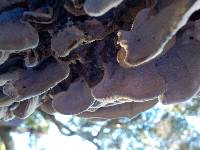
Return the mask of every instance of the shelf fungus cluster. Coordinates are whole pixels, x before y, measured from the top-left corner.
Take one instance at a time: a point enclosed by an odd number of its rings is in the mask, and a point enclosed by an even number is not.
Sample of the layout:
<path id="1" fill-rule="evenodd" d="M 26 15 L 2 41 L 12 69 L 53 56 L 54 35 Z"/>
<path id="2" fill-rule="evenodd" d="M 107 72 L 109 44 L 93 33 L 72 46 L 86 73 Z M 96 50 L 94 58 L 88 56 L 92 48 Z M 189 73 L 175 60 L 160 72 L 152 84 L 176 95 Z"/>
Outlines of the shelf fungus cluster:
<path id="1" fill-rule="evenodd" d="M 38 109 L 49 114 L 60 113 L 66 115 L 74 115 L 86 118 L 97 118 L 108 119 L 124 117 L 132 118 L 140 113 L 152 108 L 159 102 L 165 104 L 171 104 L 183 102 L 197 96 L 200 89 L 200 0 L 46 0 L 42 1 L 38 0 L 0 0 L 0 119 L 7 120 L 15 118 L 25 119 Z"/>

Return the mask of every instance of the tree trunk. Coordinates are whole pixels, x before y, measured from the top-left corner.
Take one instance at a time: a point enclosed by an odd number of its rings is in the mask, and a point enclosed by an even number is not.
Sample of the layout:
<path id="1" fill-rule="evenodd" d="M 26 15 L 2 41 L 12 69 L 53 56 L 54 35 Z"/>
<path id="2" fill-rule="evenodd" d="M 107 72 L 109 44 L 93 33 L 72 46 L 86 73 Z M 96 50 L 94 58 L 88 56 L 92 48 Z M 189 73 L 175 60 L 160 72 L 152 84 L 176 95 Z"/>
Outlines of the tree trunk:
<path id="1" fill-rule="evenodd" d="M 10 129 L 6 127 L 0 127 L 0 136 L 4 144 L 5 144 L 6 150 L 15 150 L 14 146 L 14 142 L 11 136 L 10 135 Z"/>

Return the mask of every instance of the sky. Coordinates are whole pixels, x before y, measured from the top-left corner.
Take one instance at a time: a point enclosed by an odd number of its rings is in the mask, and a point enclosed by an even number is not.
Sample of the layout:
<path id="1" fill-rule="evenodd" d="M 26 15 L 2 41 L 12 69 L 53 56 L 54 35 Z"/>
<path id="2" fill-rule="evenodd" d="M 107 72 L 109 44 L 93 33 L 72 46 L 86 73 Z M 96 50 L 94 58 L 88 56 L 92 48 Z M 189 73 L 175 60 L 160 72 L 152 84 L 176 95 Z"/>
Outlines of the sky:
<path id="1" fill-rule="evenodd" d="M 79 136 L 74 136 L 68 137 L 63 135 L 58 131 L 57 127 L 53 124 L 51 124 L 49 129 L 48 134 L 42 135 L 38 141 L 36 147 L 32 148 L 30 148 L 28 144 L 29 142 L 29 134 L 27 133 L 20 134 L 18 133 L 12 133 L 13 138 L 14 138 L 16 150 L 58 150 L 56 149 L 63 150 L 69 149 L 78 150 L 82 149 L 87 150 L 96 150 L 96 146 L 91 143 L 87 141 L 82 140 Z M 196 131 L 200 133 L 200 128 L 199 123 L 200 121 L 200 117 L 196 116 L 186 116 L 186 120 Z M 64 123 L 65 122 L 67 122 L 66 117 L 67 116 L 61 115 L 56 115 L 56 118 L 60 121 Z M 126 147 L 126 145 L 124 142 L 124 147 Z"/>
<path id="2" fill-rule="evenodd" d="M 55 125 L 51 124 L 50 127 L 49 131 L 47 135 L 42 135 L 40 139 L 39 139 L 36 147 L 32 148 L 30 148 L 28 144 L 29 142 L 29 135 L 30 134 L 26 133 L 21 134 L 15 133 L 12 134 L 13 137 L 15 142 L 15 146 L 16 150 L 58 150 L 56 149 L 63 150 L 69 149 L 78 150 L 82 149 L 87 150 L 96 150 L 96 147 L 92 144 L 87 141 L 83 141 L 82 139 L 77 136 L 67 137 L 61 134 L 60 133 Z"/>
<path id="3" fill-rule="evenodd" d="M 50 124 L 50 128 L 49 129 L 48 134 L 42 135 L 41 136 L 37 143 L 36 147 L 32 148 L 30 148 L 28 144 L 29 142 L 29 134 L 27 133 L 20 134 L 18 133 L 12 133 L 12 136 L 15 142 L 15 146 L 16 150 L 67 150 L 78 150 L 82 149 L 87 150 L 95 150 L 97 149 L 96 146 L 91 143 L 87 141 L 82 140 L 79 136 L 73 136 L 69 137 L 62 135 L 54 124 Z M 59 121 L 64 122 L 66 122 L 67 117 L 63 115 L 58 115 L 57 113 L 56 117 Z"/>

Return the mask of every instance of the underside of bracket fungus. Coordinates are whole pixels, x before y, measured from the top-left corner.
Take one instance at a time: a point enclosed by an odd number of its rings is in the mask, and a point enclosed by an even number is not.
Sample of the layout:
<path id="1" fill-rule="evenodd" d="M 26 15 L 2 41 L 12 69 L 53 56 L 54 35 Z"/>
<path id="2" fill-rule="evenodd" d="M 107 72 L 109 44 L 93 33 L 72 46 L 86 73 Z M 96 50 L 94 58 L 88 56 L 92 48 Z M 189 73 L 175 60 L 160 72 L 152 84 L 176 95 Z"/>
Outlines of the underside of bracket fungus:
<path id="1" fill-rule="evenodd" d="M 1 10 L 11 5 L 15 4 L 26 1 L 24 0 L 1 0 L 0 3 L 0 10 Z"/>
<path id="2" fill-rule="evenodd" d="M 57 35 L 53 37 L 51 43 L 52 43 L 51 47 L 55 52 L 58 56 L 63 56 L 63 57 L 68 55 L 72 49 L 76 48 L 78 46 L 83 42 L 84 34 L 83 32 L 74 26 L 70 27 L 67 28 L 63 30 L 65 31 L 60 31 Z"/>
<path id="3" fill-rule="evenodd" d="M 24 11 L 23 9 L 14 9 L 14 10 L 6 12 L 4 12 L 1 14 L 0 15 L 0 27 L 1 31 L 0 38 L 0 51 L 22 51 L 28 49 L 37 47 L 39 40 L 38 32 L 36 30 L 32 25 L 27 22 L 24 22 L 20 21 L 20 17 L 21 17 Z M 19 31 L 21 32 L 16 32 Z"/>
<path id="4" fill-rule="evenodd" d="M 24 119 L 31 115 L 35 110 L 38 106 L 39 105 L 39 101 L 38 96 L 35 97 L 25 101 L 20 102 L 16 109 L 14 110 L 13 111 L 14 114 L 17 118 Z"/>
<path id="5" fill-rule="evenodd" d="M 53 99 L 48 96 L 47 95 L 43 103 L 41 104 L 40 109 L 44 112 L 48 114 L 52 114 L 51 115 L 55 113 L 57 111 L 53 108 L 52 101 L 53 103 Z"/>
<path id="6" fill-rule="evenodd" d="M 134 117 L 140 113 L 145 111 L 151 108 L 155 105 L 157 104 L 158 100 L 150 100 L 152 101 L 140 102 L 129 102 L 113 106 L 107 107 L 102 107 L 100 108 L 94 112 L 84 112 L 79 115 L 80 116 L 86 118 L 96 118 L 111 119 L 125 117 L 131 118 L 130 119 Z"/>
<path id="7" fill-rule="evenodd" d="M 168 86 L 168 90 L 161 97 L 163 101 L 163 103 L 172 103 L 176 102 L 185 101 L 191 98 L 199 91 L 200 83 L 200 58 L 200 43 L 198 40 L 198 36 L 196 36 L 199 31 L 200 34 L 200 27 L 195 25 L 199 24 L 200 20 L 191 24 L 186 30 L 187 31 L 183 31 L 177 40 L 177 42 L 175 45 L 166 56 L 160 58 L 163 59 L 163 62 L 158 60 L 156 63 L 158 64 L 157 67 L 161 76 L 163 76 L 167 82 Z"/>
<path id="8" fill-rule="evenodd" d="M 104 71 L 104 77 L 100 83 L 98 83 L 94 88 L 93 86 L 92 92 L 93 96 L 100 101 L 112 101 L 120 99 L 125 99 L 129 100 L 130 99 L 136 101 L 144 101 L 153 99 L 164 92 L 166 87 L 164 79 L 158 74 L 156 69 L 154 65 L 150 64 L 140 68 L 132 69 L 125 69 L 121 67 L 117 64 L 115 65 L 109 64 L 105 64 Z"/>
<path id="9" fill-rule="evenodd" d="M 65 92 L 61 92 L 57 94 L 53 97 L 53 108 L 60 113 L 68 115 L 71 115 L 78 114 L 88 109 L 91 104 L 93 103 L 93 99 L 90 88 L 89 88 L 87 84 L 84 80 L 78 79 L 80 80 L 76 81 L 70 85 L 69 89 Z"/>
<path id="10" fill-rule="evenodd" d="M 43 64 L 37 68 L 30 69 L 21 71 L 21 72 L 17 79 L 12 79 L 6 83 L 3 87 L 3 93 L 7 95 L 12 98 L 16 101 L 21 101 L 21 100 L 36 96 L 44 93 L 55 86 L 60 82 L 66 78 L 67 78 L 69 74 L 69 70 L 68 67 L 61 64 L 57 62 L 48 62 L 48 66 L 47 64 Z"/>
<path id="11" fill-rule="evenodd" d="M 135 24 L 132 31 L 119 31 L 118 35 L 119 37 L 119 43 L 121 47 L 123 47 L 126 52 L 125 62 L 131 67 L 138 66 L 148 62 L 153 59 L 162 54 L 167 43 L 169 42 L 179 29 L 183 27 L 187 22 L 192 13 L 199 9 L 200 9 L 200 0 L 167 0 L 169 1 L 163 0 L 158 0 L 157 4 L 149 10 L 142 10 L 138 15 L 135 20 Z"/>
<path id="12" fill-rule="evenodd" d="M 29 0 L 0 0 L 0 119 L 9 120 L 16 118 L 25 119 L 37 110 L 50 114 L 59 113 L 66 115 L 73 115 L 86 118 L 98 118 L 109 119 L 125 117 L 132 118 L 145 111 L 155 106 L 159 101 L 164 104 L 170 104 L 183 102 L 189 100 L 194 97 L 199 97 L 200 87 L 200 0 L 55 0 L 51 1 Z"/>

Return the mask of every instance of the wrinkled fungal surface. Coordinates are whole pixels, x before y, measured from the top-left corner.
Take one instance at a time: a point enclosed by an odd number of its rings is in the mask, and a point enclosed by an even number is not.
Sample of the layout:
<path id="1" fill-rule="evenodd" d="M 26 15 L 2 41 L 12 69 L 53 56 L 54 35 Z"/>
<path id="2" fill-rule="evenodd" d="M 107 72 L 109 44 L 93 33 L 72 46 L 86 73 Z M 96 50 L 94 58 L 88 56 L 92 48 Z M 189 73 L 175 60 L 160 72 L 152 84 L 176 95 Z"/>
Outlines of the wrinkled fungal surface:
<path id="1" fill-rule="evenodd" d="M 37 0 L 0 0 L 0 47 L 0 119 L 5 120 L 10 120 L 16 118 L 24 119 L 28 117 L 38 109 L 39 110 L 49 114 L 60 113 L 66 115 L 74 115 L 85 118 L 96 118 L 109 119 L 125 117 L 132 118 L 145 111 L 154 107 L 158 102 L 166 105 L 188 101 L 194 97 L 198 97 L 200 92 L 200 0 L 47 0 L 43 1 Z"/>

